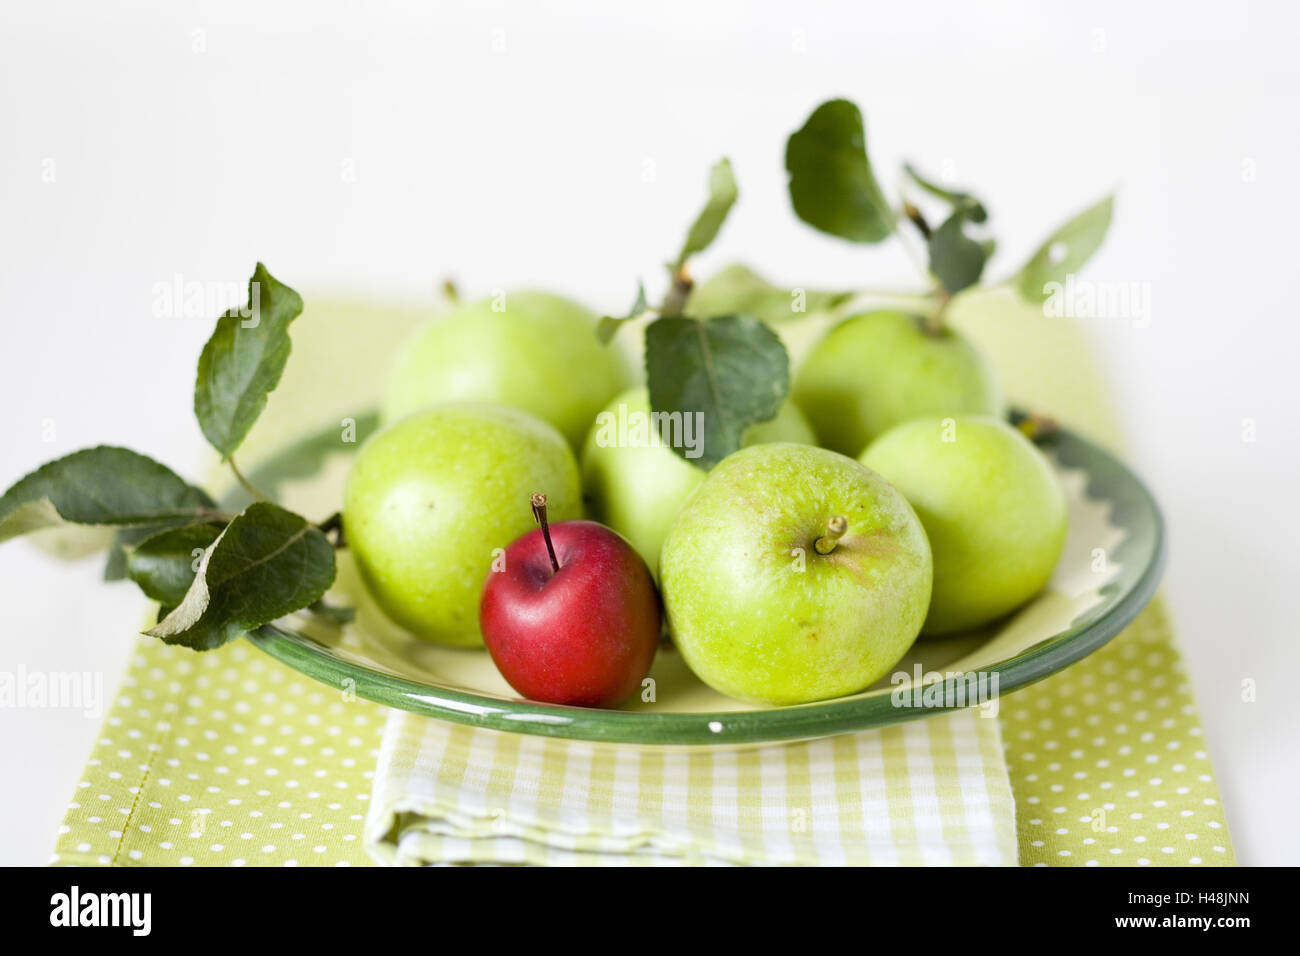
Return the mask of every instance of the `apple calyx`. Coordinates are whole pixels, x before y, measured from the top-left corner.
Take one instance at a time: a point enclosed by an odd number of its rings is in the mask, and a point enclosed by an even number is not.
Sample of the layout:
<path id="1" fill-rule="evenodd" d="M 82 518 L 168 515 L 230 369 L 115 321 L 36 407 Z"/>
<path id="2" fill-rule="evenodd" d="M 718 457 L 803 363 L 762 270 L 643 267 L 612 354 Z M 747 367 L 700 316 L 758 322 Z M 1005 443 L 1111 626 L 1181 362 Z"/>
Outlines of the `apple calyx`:
<path id="1" fill-rule="evenodd" d="M 847 530 L 847 521 L 845 517 L 836 515 L 830 518 L 827 523 L 826 533 L 814 541 L 814 549 L 818 554 L 827 555 L 833 552 L 836 546 Z"/>
<path id="2" fill-rule="evenodd" d="M 547 499 L 545 494 L 535 493 L 530 496 L 530 501 L 535 520 L 540 524 L 553 572 L 558 573 L 560 567 L 552 541 L 547 520 Z"/>

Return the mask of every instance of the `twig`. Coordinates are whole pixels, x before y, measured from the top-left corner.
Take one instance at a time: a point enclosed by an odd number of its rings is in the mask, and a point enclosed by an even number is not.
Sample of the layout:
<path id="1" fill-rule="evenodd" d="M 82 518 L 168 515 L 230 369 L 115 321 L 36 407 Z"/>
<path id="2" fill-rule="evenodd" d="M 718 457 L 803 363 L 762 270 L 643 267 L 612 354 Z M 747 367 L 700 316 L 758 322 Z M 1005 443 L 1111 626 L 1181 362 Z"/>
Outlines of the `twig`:
<path id="1" fill-rule="evenodd" d="M 335 533 L 334 545 L 335 549 L 341 549 L 347 547 L 345 533 L 340 512 L 336 512 L 318 525 L 318 529 L 328 536 L 331 531 Z"/>
<path id="2" fill-rule="evenodd" d="M 239 483 L 250 496 L 259 501 L 265 502 L 269 501 L 268 497 L 250 483 L 240 471 L 236 464 L 233 455 L 227 458 L 227 462 Z"/>
<path id="3" fill-rule="evenodd" d="M 681 315 L 685 307 L 686 302 L 694 286 L 694 282 L 683 264 L 674 271 L 672 284 L 665 296 L 660 309 L 660 315 L 666 317 L 676 317 Z"/>

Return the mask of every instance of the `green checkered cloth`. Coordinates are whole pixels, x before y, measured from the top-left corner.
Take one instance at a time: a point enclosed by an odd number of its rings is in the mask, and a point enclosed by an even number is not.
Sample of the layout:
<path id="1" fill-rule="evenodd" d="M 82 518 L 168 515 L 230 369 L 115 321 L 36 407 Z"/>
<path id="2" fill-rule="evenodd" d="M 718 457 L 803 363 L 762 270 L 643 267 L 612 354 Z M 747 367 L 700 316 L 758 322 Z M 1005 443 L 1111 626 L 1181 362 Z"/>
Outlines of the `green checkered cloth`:
<path id="1" fill-rule="evenodd" d="M 998 721 L 960 713 L 820 742 L 723 754 L 649 752 L 606 756 L 585 745 L 497 734 L 491 744 L 475 742 L 483 732 L 422 721 L 313 682 L 241 641 L 202 655 L 141 638 L 60 830 L 54 862 L 93 865 L 342 865 L 370 863 L 367 844 L 380 859 L 413 862 L 590 859 L 603 862 L 809 860 L 889 862 L 1013 862 L 1012 831 L 1021 864 L 1229 864 L 1233 857 L 1216 785 L 1167 617 L 1158 601 L 1110 644 L 1069 669 L 1003 700 Z M 245 465 L 367 403 L 396 341 L 432 310 L 379 309 L 361 302 L 310 306 L 294 327 L 294 357 L 244 451 Z M 992 352 L 1016 403 L 1043 411 L 1113 448 L 1117 443 L 1106 395 L 1078 327 L 1044 317 L 1004 295 L 959 298 L 953 319 Z M 998 782 L 1008 780 L 1016 803 L 1015 826 Z M 1005 749 L 1005 771 L 997 759 L 998 724 Z M 630 780 L 640 781 L 634 805 L 626 800 Z M 582 799 L 558 801 L 572 786 Z"/>
<path id="2" fill-rule="evenodd" d="M 997 722 L 971 710 L 883 729 L 781 746 L 713 751 L 608 746 L 484 730 L 399 712 L 391 714 L 385 731 L 373 799 L 365 830 L 366 847 L 380 862 L 409 865 L 436 863 L 499 863 L 557 865 L 725 865 L 729 864 L 878 865 L 1015 865 L 1017 853 L 1011 790 L 1002 758 Z"/>

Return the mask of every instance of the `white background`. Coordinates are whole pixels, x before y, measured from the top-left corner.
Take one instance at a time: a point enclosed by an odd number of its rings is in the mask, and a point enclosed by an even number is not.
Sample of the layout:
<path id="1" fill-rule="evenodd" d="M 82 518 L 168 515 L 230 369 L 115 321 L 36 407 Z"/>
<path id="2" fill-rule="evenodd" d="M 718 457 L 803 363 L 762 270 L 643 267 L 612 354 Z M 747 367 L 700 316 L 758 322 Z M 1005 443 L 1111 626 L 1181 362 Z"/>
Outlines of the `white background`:
<path id="1" fill-rule="evenodd" d="M 258 257 L 306 294 L 353 289 L 424 302 L 449 272 L 469 291 L 543 283 L 609 309 L 626 306 L 638 274 L 654 280 L 700 200 L 707 166 L 724 153 L 734 161 L 744 196 L 717 249 L 699 268 L 745 258 L 779 278 L 822 284 L 913 284 L 915 271 L 895 243 L 864 250 L 820 237 L 794 222 L 783 187 L 783 140 L 821 99 L 845 94 L 864 106 L 873 158 L 889 190 L 903 158 L 976 186 L 989 203 L 1002 244 L 993 274 L 1011 269 L 1067 214 L 1118 187 L 1116 222 L 1088 277 L 1150 284 L 1151 325 L 1097 321 L 1136 469 L 1151 482 L 1172 526 L 1172 552 L 1166 581 L 1241 862 L 1300 864 L 1297 678 L 1296 590 L 1300 323 L 1291 297 L 1300 202 L 1296 6 L 1279 3 L 795 3 L 477 3 L 433 10 L 377 3 L 6 3 L 0 21 L 0 486 L 49 458 L 102 441 L 132 446 L 192 475 L 207 459 L 188 405 L 196 357 L 212 323 L 153 316 L 153 285 L 173 278 L 243 283 Z M 20 541 L 0 549 L 0 670 L 101 671 L 111 693 L 133 641 L 141 603 L 130 587 L 98 585 L 98 561 L 65 567 Z M 44 863 L 99 723 L 69 710 L 0 710 L 0 863 Z M 1257 701 L 1242 702 L 1242 681 L 1256 681 Z M 1255 421 L 1256 442 L 1242 441 L 1243 418 Z"/>

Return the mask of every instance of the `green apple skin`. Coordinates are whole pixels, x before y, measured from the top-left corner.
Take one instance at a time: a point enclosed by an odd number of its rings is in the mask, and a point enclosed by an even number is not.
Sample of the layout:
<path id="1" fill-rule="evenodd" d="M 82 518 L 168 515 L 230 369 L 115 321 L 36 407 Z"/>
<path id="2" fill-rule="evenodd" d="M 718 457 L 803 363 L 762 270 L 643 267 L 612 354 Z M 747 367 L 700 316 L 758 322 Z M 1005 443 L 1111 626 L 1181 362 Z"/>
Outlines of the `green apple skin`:
<path id="1" fill-rule="evenodd" d="M 930 550 L 923 528 L 906 499 L 884 479 L 852 459 L 818 447 L 773 442 L 742 449 L 720 462 L 683 506 L 664 543 L 660 564 L 662 593 L 671 633 L 687 664 L 700 679 L 722 693 L 751 702 L 786 705 L 853 694 L 871 685 L 900 660 L 917 637 L 929 605 L 932 575 Z M 828 555 L 819 554 L 814 545 L 836 515 L 847 519 L 847 531 Z"/>
<path id="2" fill-rule="evenodd" d="M 1024 435 L 1001 420 L 985 417 L 959 417 L 953 420 L 921 419 L 898 426 L 878 438 L 863 453 L 861 461 L 893 483 L 913 506 L 929 536 L 934 562 L 934 588 L 923 634 L 940 635 L 977 627 L 1005 615 L 1044 589 L 1063 551 L 1068 523 L 1067 502 L 1063 487 L 1048 461 Z"/>
<path id="3" fill-rule="evenodd" d="M 655 573 L 663 541 L 684 500 L 705 478 L 707 473 L 662 445 L 657 432 L 651 432 L 649 445 L 625 445 L 603 444 L 602 426 L 598 415 L 586 439 L 581 458 L 584 495 L 589 515 L 625 536 Z M 818 441 L 802 412 L 788 399 L 772 420 L 751 425 L 743 435 L 743 445 L 781 441 L 813 445 Z M 603 411 L 616 416 L 620 405 L 625 407 L 627 415 L 651 413 L 647 389 L 633 388 L 615 397 Z"/>
<path id="4" fill-rule="evenodd" d="M 497 548 L 503 549 L 535 526 L 529 496 L 536 491 L 547 494 L 549 518 L 555 522 L 581 517 L 580 478 L 571 449 L 554 427 L 518 410 L 489 405 L 455 404 L 434 407 L 407 417 L 375 434 L 359 451 L 346 483 L 343 513 L 344 534 L 370 595 L 389 618 L 422 640 L 453 645 L 481 646 L 478 618 L 480 596 Z"/>
<path id="5" fill-rule="evenodd" d="M 392 422 L 430 405 L 451 401 L 487 402 L 523 410 L 555 425 L 575 449 L 580 446 L 593 417 L 613 395 L 631 383 L 623 355 L 600 344 L 595 335 L 596 317 L 577 303 L 548 293 L 521 291 L 507 294 L 499 303 L 491 298 L 463 305 L 417 330 L 400 351 L 389 373 L 381 409 L 384 422 Z"/>
<path id="6" fill-rule="evenodd" d="M 869 442 L 893 426 L 914 418 L 968 414 L 1002 415 L 1003 408 L 1000 388 L 992 364 L 969 340 L 951 329 L 928 334 L 920 317 L 899 311 L 876 311 L 854 316 L 838 324 L 813 348 L 796 374 L 792 392 L 825 446 L 850 456 L 859 456 Z"/>

